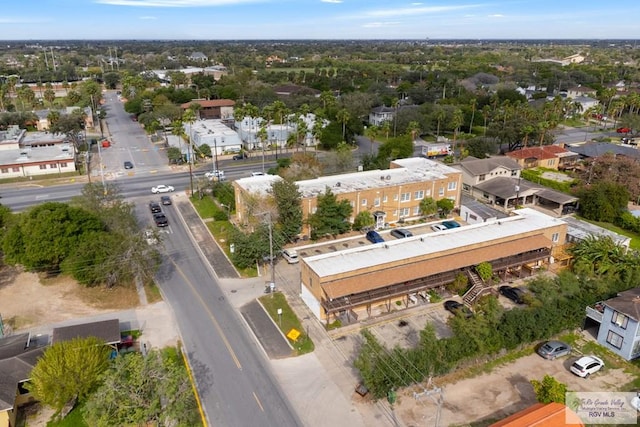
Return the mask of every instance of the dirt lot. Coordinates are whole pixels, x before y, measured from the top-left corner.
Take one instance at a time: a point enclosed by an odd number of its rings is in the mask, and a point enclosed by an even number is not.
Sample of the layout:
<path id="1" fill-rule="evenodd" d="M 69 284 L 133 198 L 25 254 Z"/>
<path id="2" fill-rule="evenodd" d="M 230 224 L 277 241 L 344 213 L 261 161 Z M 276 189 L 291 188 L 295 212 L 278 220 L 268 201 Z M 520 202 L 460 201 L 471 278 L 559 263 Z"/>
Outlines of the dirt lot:
<path id="1" fill-rule="evenodd" d="M 435 384 L 443 388 L 443 401 L 441 413 L 440 426 L 465 426 L 472 422 L 476 425 L 485 425 L 481 421 L 494 422 L 536 403 L 534 391 L 529 381 L 533 379 L 540 380 L 547 374 L 566 384 L 571 391 L 595 391 L 618 390 L 620 386 L 628 383 L 635 378 L 633 374 L 626 372 L 621 368 L 609 368 L 605 365 L 603 370 L 587 379 L 580 378 L 572 374 L 569 370 L 570 365 L 580 356 L 578 354 L 552 361 L 543 359 L 536 354 L 532 354 L 495 369 L 490 373 L 462 380 L 449 384 Z M 437 403 L 440 396 L 436 393 L 414 398 L 413 391 L 420 392 L 424 389 L 415 388 L 399 394 L 396 406 L 396 415 L 408 426 L 434 425 L 438 407 Z"/>
<path id="2" fill-rule="evenodd" d="M 113 311 L 114 307 L 118 309 L 125 309 L 135 307 L 139 301 L 135 290 L 118 288 L 113 290 L 95 289 L 84 288 L 68 277 L 59 277 L 48 279 L 41 279 L 38 274 L 25 272 L 8 267 L 3 267 L 0 271 L 0 314 L 5 324 L 14 329 L 19 330 L 50 323 L 54 323 L 74 318 L 94 315 Z"/>

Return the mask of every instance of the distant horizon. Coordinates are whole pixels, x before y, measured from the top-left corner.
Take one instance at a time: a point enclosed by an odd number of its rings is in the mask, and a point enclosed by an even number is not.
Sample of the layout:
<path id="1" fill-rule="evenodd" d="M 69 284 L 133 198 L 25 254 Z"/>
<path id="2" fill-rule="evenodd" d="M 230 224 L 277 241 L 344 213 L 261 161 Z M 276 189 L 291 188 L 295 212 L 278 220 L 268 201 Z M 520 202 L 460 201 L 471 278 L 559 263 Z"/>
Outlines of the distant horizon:
<path id="1" fill-rule="evenodd" d="M 0 41 L 58 40 L 62 41 L 89 40 L 193 41 L 298 40 L 579 40 L 640 40 L 640 1 L 622 0 L 612 3 L 571 0 L 494 0 L 487 2 L 468 0 L 437 0 L 433 2 L 398 0 L 391 2 L 384 0 L 59 0 L 54 1 L 24 0 L 18 2 L 4 2 L 0 25 Z"/>

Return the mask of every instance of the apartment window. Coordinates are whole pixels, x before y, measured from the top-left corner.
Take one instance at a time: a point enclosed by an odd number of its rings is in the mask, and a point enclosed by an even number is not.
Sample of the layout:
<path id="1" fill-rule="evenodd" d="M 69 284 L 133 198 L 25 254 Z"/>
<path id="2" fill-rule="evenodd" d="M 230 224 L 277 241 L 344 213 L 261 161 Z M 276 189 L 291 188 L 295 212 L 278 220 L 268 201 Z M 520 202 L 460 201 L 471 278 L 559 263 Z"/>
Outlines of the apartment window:
<path id="1" fill-rule="evenodd" d="M 367 206 L 367 199 L 362 199 L 361 202 L 362 206 Z"/>
<path id="2" fill-rule="evenodd" d="M 439 196 L 444 196 L 445 192 L 444 187 L 441 187 L 439 190 Z"/>
<path id="3" fill-rule="evenodd" d="M 388 199 L 389 198 L 385 195 L 384 197 L 383 195 L 383 203 L 387 203 Z"/>
<path id="4" fill-rule="evenodd" d="M 486 177 L 486 175 L 482 174 L 483 175 L 479 175 L 478 180 L 479 181 L 484 181 Z"/>
<path id="5" fill-rule="evenodd" d="M 45 170 L 46 169 L 46 165 L 39 165 L 39 169 L 41 170 Z"/>
<path id="6" fill-rule="evenodd" d="M 411 194 L 410 192 L 406 192 L 401 194 L 401 198 L 400 201 L 403 202 L 410 201 Z"/>
<path id="7" fill-rule="evenodd" d="M 405 217 L 409 216 L 410 212 L 410 208 L 401 208 L 400 211 L 400 215 L 401 217 Z"/>
<path id="8" fill-rule="evenodd" d="M 448 182 L 447 190 L 449 191 L 453 191 L 456 190 L 457 186 L 457 182 L 453 181 L 455 182 Z"/>
<path id="9" fill-rule="evenodd" d="M 613 346 L 618 349 L 622 348 L 623 341 L 623 337 L 620 335 L 612 331 L 609 331 L 607 337 L 606 341 Z"/>
<path id="10" fill-rule="evenodd" d="M 627 329 L 628 320 L 628 316 L 625 315 L 616 311 L 615 310 L 612 316 L 611 322 L 615 324 L 623 329 Z"/>
<path id="11" fill-rule="evenodd" d="M 552 242 L 557 243 L 559 240 L 559 233 L 553 233 L 552 236 Z"/>
<path id="12" fill-rule="evenodd" d="M 375 198 L 374 201 L 374 205 L 375 207 L 379 207 L 380 205 L 380 198 Z"/>
<path id="13" fill-rule="evenodd" d="M 419 191 L 414 192 L 414 199 L 416 200 L 420 200 L 424 198 L 424 192 L 423 190 L 419 190 Z"/>

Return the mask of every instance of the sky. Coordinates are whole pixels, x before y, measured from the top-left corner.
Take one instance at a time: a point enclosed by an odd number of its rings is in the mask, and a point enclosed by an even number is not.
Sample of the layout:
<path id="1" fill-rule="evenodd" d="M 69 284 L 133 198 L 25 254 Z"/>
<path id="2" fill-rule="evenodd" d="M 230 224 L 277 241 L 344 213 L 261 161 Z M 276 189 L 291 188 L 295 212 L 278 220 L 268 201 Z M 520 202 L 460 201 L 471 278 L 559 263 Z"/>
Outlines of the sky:
<path id="1" fill-rule="evenodd" d="M 3 0 L 0 10 L 0 40 L 261 40 L 294 39 L 595 39 L 640 39 L 640 0 L 557 0 L 485 1 L 446 0 L 432 1 L 379 0 Z"/>

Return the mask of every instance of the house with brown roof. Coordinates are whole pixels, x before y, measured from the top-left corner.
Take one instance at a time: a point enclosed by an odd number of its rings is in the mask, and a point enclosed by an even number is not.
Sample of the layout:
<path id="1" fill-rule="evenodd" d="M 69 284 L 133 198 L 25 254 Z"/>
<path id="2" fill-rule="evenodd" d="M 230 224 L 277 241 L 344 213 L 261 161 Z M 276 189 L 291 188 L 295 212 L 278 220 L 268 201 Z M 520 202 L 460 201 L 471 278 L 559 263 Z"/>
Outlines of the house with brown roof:
<path id="1" fill-rule="evenodd" d="M 200 106 L 197 110 L 198 118 L 203 119 L 216 119 L 226 121 L 232 121 L 235 101 L 227 99 L 215 99 L 211 100 L 201 99 L 195 99 L 187 103 L 181 104 L 181 109 L 186 110 L 196 105 Z"/>
<path id="2" fill-rule="evenodd" d="M 579 158 L 578 154 L 570 151 L 558 145 L 547 145 L 543 146 L 527 147 L 504 154 L 509 158 L 515 160 L 523 169 L 527 169 L 540 167 L 557 170 L 573 166 Z"/>

